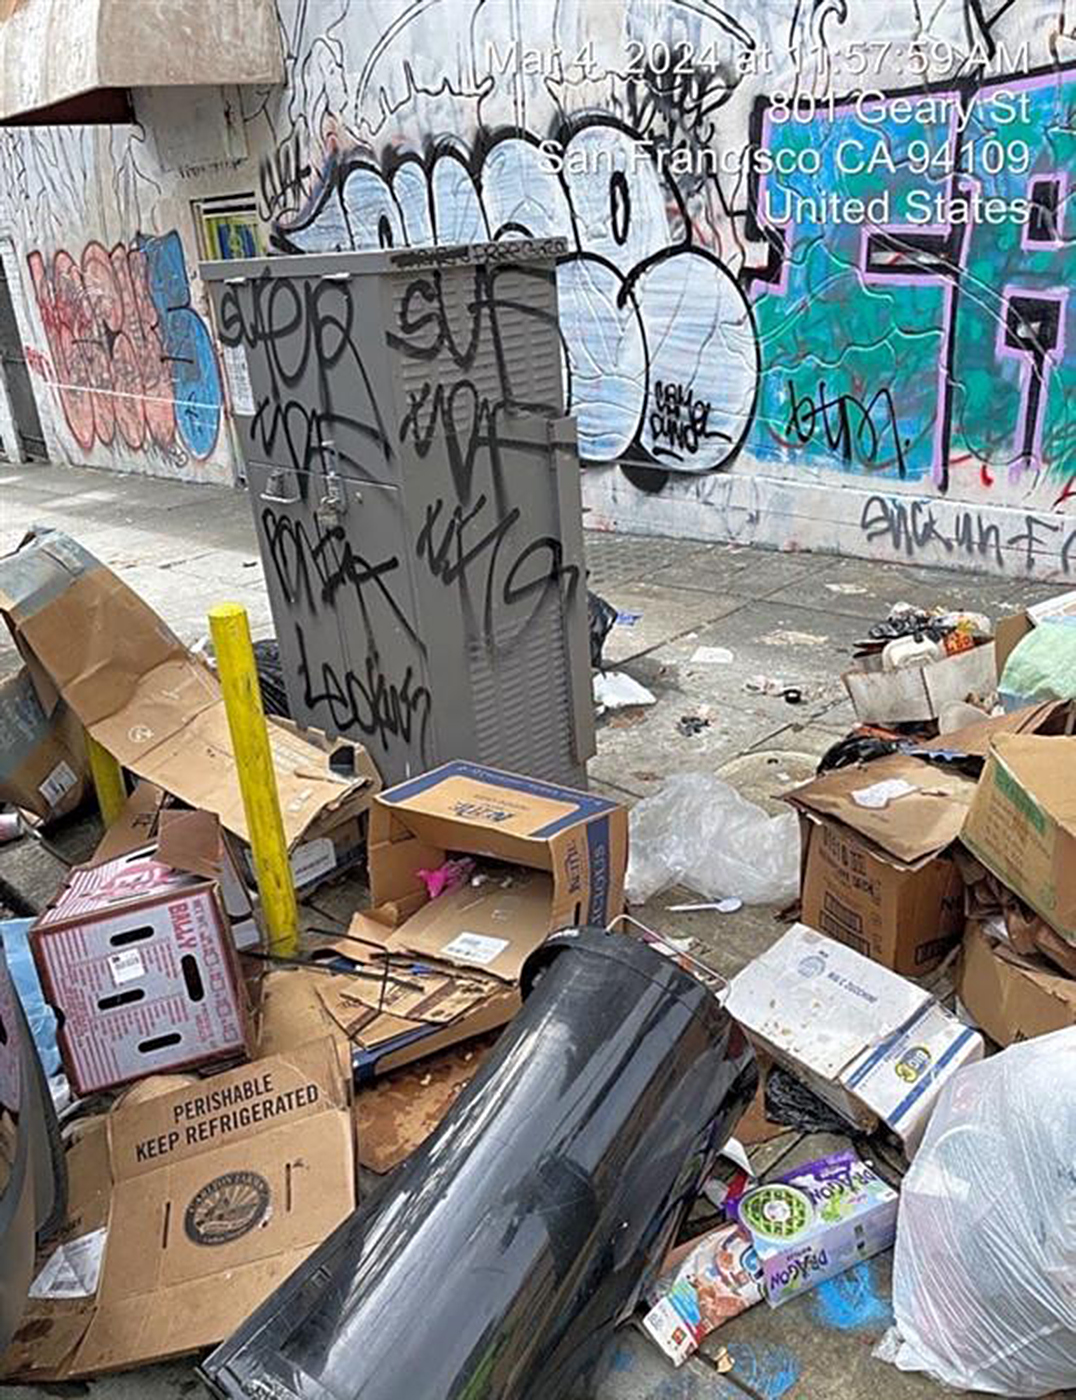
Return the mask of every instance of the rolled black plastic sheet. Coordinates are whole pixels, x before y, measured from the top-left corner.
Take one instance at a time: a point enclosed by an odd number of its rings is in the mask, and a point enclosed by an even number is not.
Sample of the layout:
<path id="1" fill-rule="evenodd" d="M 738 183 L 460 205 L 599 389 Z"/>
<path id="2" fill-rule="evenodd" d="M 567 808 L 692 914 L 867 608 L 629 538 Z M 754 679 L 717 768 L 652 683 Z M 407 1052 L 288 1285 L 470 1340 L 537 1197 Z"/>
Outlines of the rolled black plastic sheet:
<path id="1" fill-rule="evenodd" d="M 218 1396 L 313 1400 L 552 1400 L 586 1393 L 612 1328 L 627 1316 L 656 1269 L 729 1133 L 756 1090 L 758 1073 L 746 1038 L 707 988 L 676 963 L 627 935 L 571 929 L 554 936 L 530 958 L 523 971 L 524 1006 L 434 1135 L 203 1364 L 202 1376 Z"/>

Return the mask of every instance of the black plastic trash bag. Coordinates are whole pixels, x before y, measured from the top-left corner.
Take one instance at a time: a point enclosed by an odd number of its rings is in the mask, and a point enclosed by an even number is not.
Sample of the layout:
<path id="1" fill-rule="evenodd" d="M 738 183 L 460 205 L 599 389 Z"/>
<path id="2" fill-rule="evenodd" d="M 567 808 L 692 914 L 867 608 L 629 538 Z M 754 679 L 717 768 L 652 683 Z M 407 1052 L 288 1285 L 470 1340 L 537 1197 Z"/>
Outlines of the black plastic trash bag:
<path id="1" fill-rule="evenodd" d="M 658 1268 L 693 1199 L 758 1085 L 754 1056 L 742 1032 L 701 982 L 641 941 L 596 930 L 570 930 L 554 936 L 527 961 L 523 973 L 524 1006 L 437 1131 L 372 1201 L 361 1206 L 201 1368 L 217 1396 L 321 1400 L 551 1400 L 587 1393 L 613 1327 L 627 1316 Z"/>
<path id="2" fill-rule="evenodd" d="M 618 613 L 616 608 L 592 591 L 588 591 L 588 615 L 591 667 L 595 670 L 603 670 L 602 657 L 604 644 L 617 619 Z"/>

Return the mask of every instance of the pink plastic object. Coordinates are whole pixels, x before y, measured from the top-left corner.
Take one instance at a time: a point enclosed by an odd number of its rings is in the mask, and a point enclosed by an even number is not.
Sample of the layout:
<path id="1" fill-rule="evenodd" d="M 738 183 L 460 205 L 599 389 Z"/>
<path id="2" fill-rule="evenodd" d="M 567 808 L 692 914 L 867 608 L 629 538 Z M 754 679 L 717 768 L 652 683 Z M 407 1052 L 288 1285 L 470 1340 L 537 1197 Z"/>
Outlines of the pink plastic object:
<path id="1" fill-rule="evenodd" d="M 465 884 L 475 870 L 475 862 L 468 858 L 446 860 L 441 866 L 433 870 L 420 869 L 417 873 L 426 885 L 429 898 L 434 899 L 443 894 L 452 892 Z"/>

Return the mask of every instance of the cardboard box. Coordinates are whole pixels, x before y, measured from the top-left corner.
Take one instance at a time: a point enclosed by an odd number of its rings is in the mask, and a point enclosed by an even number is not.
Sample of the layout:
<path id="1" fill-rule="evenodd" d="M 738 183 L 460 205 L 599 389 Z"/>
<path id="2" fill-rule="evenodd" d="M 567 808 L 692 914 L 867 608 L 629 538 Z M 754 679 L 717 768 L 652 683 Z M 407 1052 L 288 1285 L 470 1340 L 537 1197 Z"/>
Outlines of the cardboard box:
<path id="1" fill-rule="evenodd" d="M 249 838 L 227 718 L 217 676 L 179 641 L 166 625 L 128 586 L 73 539 L 55 530 L 34 535 L 19 551 L 0 560 L 0 611 L 22 655 L 46 713 L 61 696 L 84 726 L 124 767 L 175 795 L 191 808 L 216 813 L 225 829 L 246 842 Z M 269 717 L 268 727 L 288 848 L 327 834 L 327 829 L 366 811 L 381 780 L 362 745 L 345 745 L 354 750 L 354 780 L 344 783 L 329 769 L 328 753 L 341 747 Z"/>
<path id="2" fill-rule="evenodd" d="M 622 911 L 627 848 L 627 813 L 622 806 L 601 797 L 508 774 L 468 762 L 454 762 L 378 795 L 371 812 L 368 860 L 373 909 L 353 919 L 347 938 L 334 944 L 334 953 L 351 960 L 351 975 L 328 979 L 318 995 L 331 1016 L 355 1043 L 357 1076 L 382 1073 L 505 1024 L 520 1006 L 518 979 L 527 956 L 558 928 L 588 924 L 605 926 Z M 507 863 L 507 884 L 495 877 L 476 890 L 469 885 L 431 901 L 418 871 L 438 868 L 449 854 L 468 854 Z"/>
<path id="3" fill-rule="evenodd" d="M 975 924 L 968 924 L 957 974 L 957 994 L 976 1023 L 998 1044 L 1004 1046 L 1076 1025 L 1076 979 L 1064 976 L 1042 961 L 1022 956 L 1002 942 L 995 942 Z"/>
<path id="4" fill-rule="evenodd" d="M 100 864 L 73 868 L 62 891 L 32 927 L 31 943 L 45 994 L 58 1016 L 57 1038 L 65 1068 L 77 1093 L 85 1094 L 152 1074 L 248 1053 L 252 1036 L 246 992 L 239 971 L 231 924 L 221 896 L 220 835 L 216 819 L 208 813 L 173 813 L 157 845 Z"/>
<path id="5" fill-rule="evenodd" d="M 953 771 L 899 753 L 866 764 L 834 770 L 785 796 L 801 815 L 801 914 L 804 922 L 886 967 L 905 975 L 921 976 L 938 965 L 957 944 L 963 927 L 963 884 L 950 854 L 975 791 L 975 782 Z M 861 805 L 862 800 L 878 801 L 884 796 L 883 784 L 901 785 L 890 790 L 903 792 L 879 807 Z"/>
<path id="6" fill-rule="evenodd" d="M 736 1218 L 751 1236 L 762 1271 L 765 1296 L 773 1308 L 864 1260 L 891 1247 L 895 1238 L 899 1197 L 869 1165 L 859 1160 L 853 1152 L 845 1152 L 797 1168 L 745 1194 L 736 1203 Z"/>
<path id="7" fill-rule="evenodd" d="M 952 701 L 963 701 L 973 695 L 988 696 L 997 691 L 998 667 L 993 641 L 925 665 L 891 672 L 883 671 L 880 654 L 859 659 L 856 667 L 842 676 L 859 722 L 867 724 L 929 723 L 937 720 L 944 706 Z"/>
<path id="8" fill-rule="evenodd" d="M 1076 738 L 1005 733 L 995 738 L 962 830 L 962 840 L 974 856 L 1061 935 L 1076 945 L 1076 782 Z"/>
<path id="9" fill-rule="evenodd" d="M 982 1055 L 982 1038 L 942 1011 L 929 992 L 800 923 L 732 980 L 726 1007 L 759 1046 L 853 1125 L 870 1132 L 882 1122 L 913 1152 L 941 1087 L 956 1070 Z"/>
<path id="10" fill-rule="evenodd" d="M 95 1234 L 100 1242 L 98 1266 L 87 1297 L 70 1292 L 32 1299 L 22 1328 L 0 1363 L 2 1373 L 27 1380 L 68 1379 L 137 1366 L 209 1347 L 226 1338 L 355 1207 L 355 1174 L 348 1086 L 328 1040 L 193 1084 L 179 1084 L 144 1099 L 134 1096 L 88 1130 L 68 1155 L 73 1198 L 61 1249 Z"/>
<path id="11" fill-rule="evenodd" d="M 50 714 L 46 712 L 26 666 L 0 684 L 0 804 L 8 803 L 47 822 L 77 809 L 90 789 L 90 779 L 82 727 L 66 705 L 58 699 Z"/>

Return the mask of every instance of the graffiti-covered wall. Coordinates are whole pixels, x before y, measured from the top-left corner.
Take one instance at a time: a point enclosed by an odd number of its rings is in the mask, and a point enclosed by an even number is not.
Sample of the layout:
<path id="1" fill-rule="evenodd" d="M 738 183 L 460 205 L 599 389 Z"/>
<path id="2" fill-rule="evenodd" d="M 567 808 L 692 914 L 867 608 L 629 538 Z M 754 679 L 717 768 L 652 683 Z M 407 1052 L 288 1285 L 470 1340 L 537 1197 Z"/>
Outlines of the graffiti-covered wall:
<path id="1" fill-rule="evenodd" d="M 1073 340 L 1069 292 L 1073 230 L 1068 188 L 1076 117 L 1076 26 L 1049 0 L 613 0 L 280 0 L 289 89 L 256 115 L 261 211 L 280 249 L 304 251 L 564 234 L 571 244 L 558 272 L 563 357 L 584 455 L 591 522 L 616 528 L 823 548 L 1043 575 L 1076 571 Z"/>
<path id="2" fill-rule="evenodd" d="M 8 131 L 0 135 L 0 247 L 48 450 L 57 459 L 201 481 L 231 481 L 232 455 L 225 423 L 225 397 L 215 344 L 196 274 L 198 259 L 191 200 L 218 187 L 222 172 L 197 165 L 180 170 L 160 152 L 168 143 L 141 123 L 120 127 L 55 127 Z M 242 161 L 231 160 L 224 177 L 242 179 Z M 218 113 L 222 99 L 218 89 L 212 95 L 212 110 Z M 202 141 L 213 145 L 213 121 Z"/>
<path id="3" fill-rule="evenodd" d="M 135 126 L 11 131 L 0 136 L 0 251 L 27 327 L 26 353 L 51 447 L 67 459 L 208 480 L 231 479 L 226 384 L 197 267 L 192 200 L 251 192 L 264 233 L 279 250 L 314 251 L 559 235 L 570 243 L 558 271 L 562 360 L 584 455 L 589 523 L 610 528 L 830 550 L 1043 576 L 1076 573 L 1076 547 L 1070 169 L 1076 132 L 1076 15 L 1052 0 L 473 0 L 277 0 L 287 83 L 170 105 L 135 92 Z"/>

